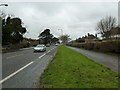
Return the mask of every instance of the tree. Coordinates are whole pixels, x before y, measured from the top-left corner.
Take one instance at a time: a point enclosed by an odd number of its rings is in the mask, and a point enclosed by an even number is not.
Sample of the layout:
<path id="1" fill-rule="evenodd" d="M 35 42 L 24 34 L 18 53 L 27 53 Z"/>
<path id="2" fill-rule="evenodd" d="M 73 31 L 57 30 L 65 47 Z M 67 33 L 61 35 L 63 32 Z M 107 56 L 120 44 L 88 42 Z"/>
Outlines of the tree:
<path id="1" fill-rule="evenodd" d="M 27 30 L 26 29 L 26 28 L 22 26 L 22 20 L 19 18 L 11 18 L 9 15 L 6 19 L 2 19 L 2 41 L 3 45 L 6 44 L 11 44 L 9 43 L 14 44 L 18 43 L 23 40 L 23 34 L 25 34 Z"/>
<path id="2" fill-rule="evenodd" d="M 55 43 L 60 43 L 58 38 L 54 37 L 52 40 L 52 43 L 57 44 Z"/>
<path id="3" fill-rule="evenodd" d="M 71 36 L 66 34 L 61 36 L 60 37 L 60 41 L 61 39 L 62 43 L 66 44 L 70 39 L 69 37 Z"/>
<path id="4" fill-rule="evenodd" d="M 53 41 L 51 41 L 53 37 L 54 36 L 50 33 L 50 29 L 46 29 L 41 33 L 40 33 L 38 37 L 43 40 L 45 45 L 49 43 L 49 44 Z"/>
<path id="5" fill-rule="evenodd" d="M 100 33 L 102 37 L 107 39 L 107 37 L 108 39 L 111 33 L 109 31 L 114 28 L 116 27 L 116 18 L 110 16 L 105 18 L 104 18 L 100 20 L 97 24 L 96 28 L 99 33 Z"/>
<path id="6" fill-rule="evenodd" d="M 79 38 L 75 40 L 77 42 L 82 43 L 80 42 L 85 42 L 85 39 L 81 38 Z"/>

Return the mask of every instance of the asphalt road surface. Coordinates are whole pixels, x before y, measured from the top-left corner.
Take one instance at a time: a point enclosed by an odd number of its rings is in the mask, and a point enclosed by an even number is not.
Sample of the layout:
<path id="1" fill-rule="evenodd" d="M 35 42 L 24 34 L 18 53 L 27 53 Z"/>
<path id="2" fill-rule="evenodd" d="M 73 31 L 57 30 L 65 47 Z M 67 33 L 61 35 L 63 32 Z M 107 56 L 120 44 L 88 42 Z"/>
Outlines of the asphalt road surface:
<path id="1" fill-rule="evenodd" d="M 52 47 L 47 47 L 47 50 L 44 52 L 39 52 L 35 53 L 33 52 L 33 48 L 28 48 L 19 50 L 19 51 L 8 53 L 4 53 L 2 57 L 2 81 L 1 79 L 0 84 L 2 84 L 2 88 L 34 88 L 38 87 L 38 84 L 41 73 L 42 73 L 49 63 L 54 55 L 57 49 L 57 47 L 55 46 L 50 46 Z"/>
<path id="2" fill-rule="evenodd" d="M 67 47 L 72 49 L 82 54 L 95 61 L 96 62 L 97 62 L 111 69 L 112 71 L 117 72 L 118 72 L 118 67 L 120 64 L 117 63 L 120 63 L 120 62 L 117 62 L 120 60 L 118 60 L 120 57 L 118 56 L 114 56 L 102 53 L 92 51 L 88 50 L 79 49 L 74 47 L 67 46 Z"/>

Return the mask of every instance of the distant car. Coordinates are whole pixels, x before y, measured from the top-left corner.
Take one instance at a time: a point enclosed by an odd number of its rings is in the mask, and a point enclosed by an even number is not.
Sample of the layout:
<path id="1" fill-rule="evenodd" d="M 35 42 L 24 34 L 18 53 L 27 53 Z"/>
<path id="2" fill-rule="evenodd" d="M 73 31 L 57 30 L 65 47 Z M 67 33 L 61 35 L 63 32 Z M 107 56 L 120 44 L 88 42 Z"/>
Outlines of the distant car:
<path id="1" fill-rule="evenodd" d="M 57 46 L 60 44 L 55 44 Z"/>
<path id="2" fill-rule="evenodd" d="M 40 44 L 38 45 L 34 48 L 34 52 L 39 52 L 46 51 L 46 46 L 44 44 Z"/>
<path id="3" fill-rule="evenodd" d="M 47 44 L 46 47 L 50 47 L 50 44 Z"/>

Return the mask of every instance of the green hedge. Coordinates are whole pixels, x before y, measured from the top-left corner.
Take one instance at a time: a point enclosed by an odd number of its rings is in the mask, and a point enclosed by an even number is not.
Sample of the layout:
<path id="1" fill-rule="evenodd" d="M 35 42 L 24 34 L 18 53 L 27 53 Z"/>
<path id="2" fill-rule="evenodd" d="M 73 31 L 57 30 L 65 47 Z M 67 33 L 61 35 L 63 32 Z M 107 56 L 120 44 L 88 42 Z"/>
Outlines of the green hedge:
<path id="1" fill-rule="evenodd" d="M 14 44 L 14 45 L 12 44 L 1 46 L 7 50 L 12 49 L 16 49 L 29 47 L 29 43 L 21 43 L 19 44 Z"/>
<path id="2" fill-rule="evenodd" d="M 101 42 L 87 43 L 69 43 L 66 45 L 79 48 L 83 48 L 88 50 L 92 50 L 104 52 L 109 52 L 116 53 L 120 53 L 120 41 L 104 41 L 106 42 Z"/>

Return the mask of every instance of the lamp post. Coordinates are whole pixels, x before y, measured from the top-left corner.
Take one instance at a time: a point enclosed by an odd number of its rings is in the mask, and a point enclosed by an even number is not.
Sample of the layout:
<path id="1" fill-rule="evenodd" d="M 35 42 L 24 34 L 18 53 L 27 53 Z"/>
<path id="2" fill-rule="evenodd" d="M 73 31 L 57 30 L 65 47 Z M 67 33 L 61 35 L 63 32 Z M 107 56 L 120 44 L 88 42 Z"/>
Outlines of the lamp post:
<path id="1" fill-rule="evenodd" d="M 2 49 L 2 19 L 0 15 L 0 48 Z M 2 66 L 2 51 L 1 49 L 0 52 L 0 66 Z M 0 80 L 2 80 L 2 69 L 0 67 Z M 8 6 L 8 4 L 0 4 L 0 6 Z M 0 89 L 2 89 L 2 84 L 0 84 Z M 1 11 L 1 10 L 0 9 L 0 11 Z"/>
<path id="2" fill-rule="evenodd" d="M 61 30 L 61 36 L 59 37 L 63 36 L 63 30 L 61 29 L 57 29 L 60 30 Z M 60 40 L 61 42 L 59 43 L 62 43 L 62 40 Z"/>
<path id="3" fill-rule="evenodd" d="M 60 30 L 61 30 L 61 37 L 63 34 L 63 30 L 61 29 L 57 29 Z"/>
<path id="4" fill-rule="evenodd" d="M 8 4 L 0 4 L 0 6 L 8 6 Z"/>

